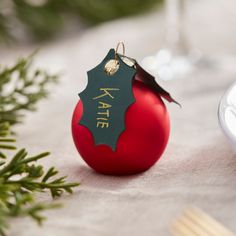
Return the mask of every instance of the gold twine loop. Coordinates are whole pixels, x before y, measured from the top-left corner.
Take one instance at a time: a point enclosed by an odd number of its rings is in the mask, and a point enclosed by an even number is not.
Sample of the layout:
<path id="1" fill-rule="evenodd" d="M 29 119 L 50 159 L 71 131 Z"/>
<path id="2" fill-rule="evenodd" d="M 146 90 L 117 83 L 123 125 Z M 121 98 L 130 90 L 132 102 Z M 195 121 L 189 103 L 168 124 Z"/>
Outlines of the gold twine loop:
<path id="1" fill-rule="evenodd" d="M 122 55 L 125 56 L 125 47 L 124 42 L 120 41 L 119 41 L 116 47 L 115 54 L 115 58 L 117 61 L 118 50 L 121 45 L 122 47 L 123 52 Z"/>

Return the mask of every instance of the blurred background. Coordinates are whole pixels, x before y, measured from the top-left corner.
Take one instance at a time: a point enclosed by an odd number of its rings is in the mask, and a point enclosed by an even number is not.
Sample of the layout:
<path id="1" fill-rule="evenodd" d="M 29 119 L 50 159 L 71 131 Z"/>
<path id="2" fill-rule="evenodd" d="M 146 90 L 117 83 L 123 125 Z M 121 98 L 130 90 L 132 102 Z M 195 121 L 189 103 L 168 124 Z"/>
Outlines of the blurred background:
<path id="1" fill-rule="evenodd" d="M 1 0 L 0 5 L 0 49 L 4 55 L 23 48 L 27 48 L 31 50 L 64 41 L 64 45 L 69 44 L 73 41 L 86 37 L 89 33 L 88 40 L 92 39 L 91 32 L 96 36 L 92 44 L 100 48 L 103 43 L 107 48 L 116 46 L 117 41 L 121 40 L 125 42 L 128 50 L 130 44 L 137 48 L 135 55 L 143 65 L 153 73 L 158 74 L 164 79 L 171 79 L 183 76 L 197 66 L 202 65 L 207 67 L 221 64 L 218 57 L 234 55 L 236 50 L 235 44 L 236 34 L 235 19 L 236 9 L 235 2 L 231 0 L 226 1 L 220 0 L 201 0 L 197 1 L 189 0 L 128 0 L 113 1 L 103 0 L 73 0 L 69 1 L 63 0 Z"/>
<path id="2" fill-rule="evenodd" d="M 163 0 L 149 0 L 145 1 L 135 0 L 127 1 L 123 0 L 119 1 L 95 0 L 97 1 L 73 0 L 69 1 L 63 0 L 3 0 L 1 3 L 0 13 L 1 19 L 0 23 L 1 43 L 8 42 L 12 40 L 23 43 L 33 42 L 40 42 L 48 40 L 54 40 L 58 37 L 67 37 L 71 36 L 76 32 L 83 29 L 93 27 L 99 24 L 120 18 L 127 17 L 143 13 L 154 8 L 162 7 Z"/>
<path id="3" fill-rule="evenodd" d="M 86 29 L 90 29 L 107 22 L 122 18 L 144 16 L 143 20 L 151 14 L 157 13 L 162 15 L 161 19 L 165 20 L 165 24 L 159 24 L 160 19 L 155 20 L 151 17 L 148 24 L 152 26 L 153 31 L 162 32 L 163 30 L 171 31 L 167 28 L 179 27 L 183 34 L 187 34 L 188 41 L 195 47 L 200 46 L 204 41 L 212 49 L 212 44 L 217 46 L 217 52 L 235 52 L 234 41 L 236 30 L 234 26 L 235 10 L 235 4 L 233 0 L 224 1 L 222 0 L 201 0 L 197 1 L 189 0 L 148 0 L 144 1 L 138 0 L 131 0 L 127 1 L 123 0 L 118 1 L 96 0 L 73 0 L 69 1 L 63 0 L 2 0 L 0 4 L 0 38 L 2 45 L 14 43 L 21 44 L 36 42 L 38 43 L 48 41 L 58 40 L 58 38 L 66 38 L 75 36 L 80 31 L 81 36 Z M 138 30 L 146 32 L 142 27 Z M 208 47 L 206 46 L 202 49 L 206 50 Z M 232 40 L 230 44 L 229 35 Z M 174 36 L 172 31 L 172 37 Z"/>

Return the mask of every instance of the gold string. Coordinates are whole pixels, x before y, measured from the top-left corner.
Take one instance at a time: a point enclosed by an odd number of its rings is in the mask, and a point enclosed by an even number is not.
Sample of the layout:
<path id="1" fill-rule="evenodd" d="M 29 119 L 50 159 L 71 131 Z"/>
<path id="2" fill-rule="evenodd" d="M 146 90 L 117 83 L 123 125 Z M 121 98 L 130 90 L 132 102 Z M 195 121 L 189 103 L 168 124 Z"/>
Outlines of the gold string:
<path id="1" fill-rule="evenodd" d="M 120 41 L 119 41 L 116 47 L 115 54 L 115 60 L 117 60 L 117 56 L 119 47 L 122 46 L 123 53 L 122 54 L 124 57 L 125 53 L 125 47 L 124 42 Z"/>

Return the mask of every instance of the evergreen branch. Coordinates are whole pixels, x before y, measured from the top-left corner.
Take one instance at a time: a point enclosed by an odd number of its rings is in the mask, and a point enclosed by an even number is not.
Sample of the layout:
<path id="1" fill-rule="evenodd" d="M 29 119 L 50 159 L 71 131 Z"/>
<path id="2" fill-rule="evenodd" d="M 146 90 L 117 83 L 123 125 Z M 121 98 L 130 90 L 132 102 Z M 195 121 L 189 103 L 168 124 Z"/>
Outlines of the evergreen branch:
<path id="1" fill-rule="evenodd" d="M 48 93 L 47 85 L 57 82 L 58 76 L 49 74 L 46 71 L 38 69 L 33 72 L 29 69 L 32 63 L 32 55 L 27 58 L 23 58 L 19 59 L 17 63 L 11 67 L 7 67 L 0 69 L 0 124 L 3 123 L 8 122 L 10 125 L 22 122 L 24 115 L 23 111 L 34 111 L 36 108 L 36 103 L 43 98 L 47 97 Z M 6 89 L 6 85 L 9 85 L 10 88 Z"/>
<path id="2" fill-rule="evenodd" d="M 50 153 L 46 152 L 29 158 L 25 149 L 20 149 L 13 157 L 10 161 L 4 161 L 1 163 L 0 174 L 0 235 L 5 235 L 5 232 L 8 226 L 7 222 L 9 217 L 24 216 L 29 216 L 39 224 L 46 218 L 40 215 L 45 210 L 61 206 L 62 205 L 51 203 L 46 204 L 44 203 L 35 203 L 34 192 L 49 190 L 53 198 L 62 196 L 63 192 L 71 193 L 73 192 L 73 188 L 79 186 L 79 183 L 66 183 L 66 176 L 60 177 L 55 179 L 55 177 L 59 172 L 52 166 L 46 173 L 43 166 L 36 163 L 39 159 L 47 157 Z"/>
<path id="3" fill-rule="evenodd" d="M 52 198 L 59 197 L 65 192 L 72 193 L 74 188 L 80 183 L 70 183 L 66 182 L 66 176 L 58 177 L 58 172 L 53 166 L 46 171 L 44 167 L 37 162 L 41 159 L 48 157 L 50 153 L 46 152 L 33 156 L 29 156 L 27 151 L 23 149 L 18 150 L 12 158 L 8 158 L 9 151 L 16 149 L 15 144 L 14 134 L 11 130 L 11 125 L 22 122 L 24 115 L 24 111 L 35 110 L 37 102 L 48 95 L 47 85 L 57 81 L 57 76 L 53 75 L 49 75 L 46 71 L 40 70 L 31 71 L 32 55 L 26 59 L 22 58 L 12 67 L 0 68 L 0 159 L 0 235 L 4 236 L 8 227 L 8 221 L 10 217 L 29 216 L 39 224 L 46 218 L 41 215 L 45 210 L 61 206 L 54 203 L 40 203 L 36 201 L 35 192 L 50 192 Z M 6 89 L 10 85 L 11 90 Z"/>

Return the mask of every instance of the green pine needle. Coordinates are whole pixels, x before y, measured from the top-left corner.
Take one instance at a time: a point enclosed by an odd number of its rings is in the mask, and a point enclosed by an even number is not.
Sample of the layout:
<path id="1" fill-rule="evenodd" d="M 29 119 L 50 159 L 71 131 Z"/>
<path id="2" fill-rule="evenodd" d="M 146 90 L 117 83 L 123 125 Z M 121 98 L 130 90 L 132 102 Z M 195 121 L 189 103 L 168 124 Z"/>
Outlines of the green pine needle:
<path id="1" fill-rule="evenodd" d="M 33 156 L 29 156 L 27 151 L 23 149 L 16 151 L 12 158 L 9 157 L 16 148 L 14 134 L 11 130 L 11 126 L 22 121 L 26 111 L 36 110 L 36 103 L 48 95 L 47 85 L 57 81 L 57 76 L 53 75 L 49 75 L 46 71 L 41 70 L 31 71 L 32 56 L 29 57 L 20 59 L 14 66 L 10 67 L 0 68 L 0 235 L 4 236 L 9 225 L 9 221 L 10 217 L 28 216 L 35 220 L 40 226 L 46 218 L 40 214 L 46 210 L 61 206 L 60 204 L 50 203 L 45 203 L 37 202 L 35 195 L 36 192 L 48 192 L 53 198 L 60 197 L 64 192 L 72 193 L 74 187 L 78 187 L 79 183 L 70 183 L 66 182 L 66 176 L 58 177 L 58 171 L 53 166 L 47 170 L 37 162 L 41 159 L 48 157 L 50 153 L 46 152 Z M 11 89 L 6 92 L 6 87 L 10 85 Z"/>
<path id="2" fill-rule="evenodd" d="M 18 123 L 21 123 L 24 116 L 24 111 L 32 111 L 36 110 L 36 103 L 43 98 L 47 97 L 48 93 L 47 86 L 58 81 L 58 75 L 49 75 L 46 71 L 38 69 L 32 72 L 30 69 L 32 62 L 33 54 L 27 58 L 20 58 L 14 66 L 10 67 L 0 68 L 0 134 L 6 130 L 1 128 L 1 124 L 7 126 Z"/>

